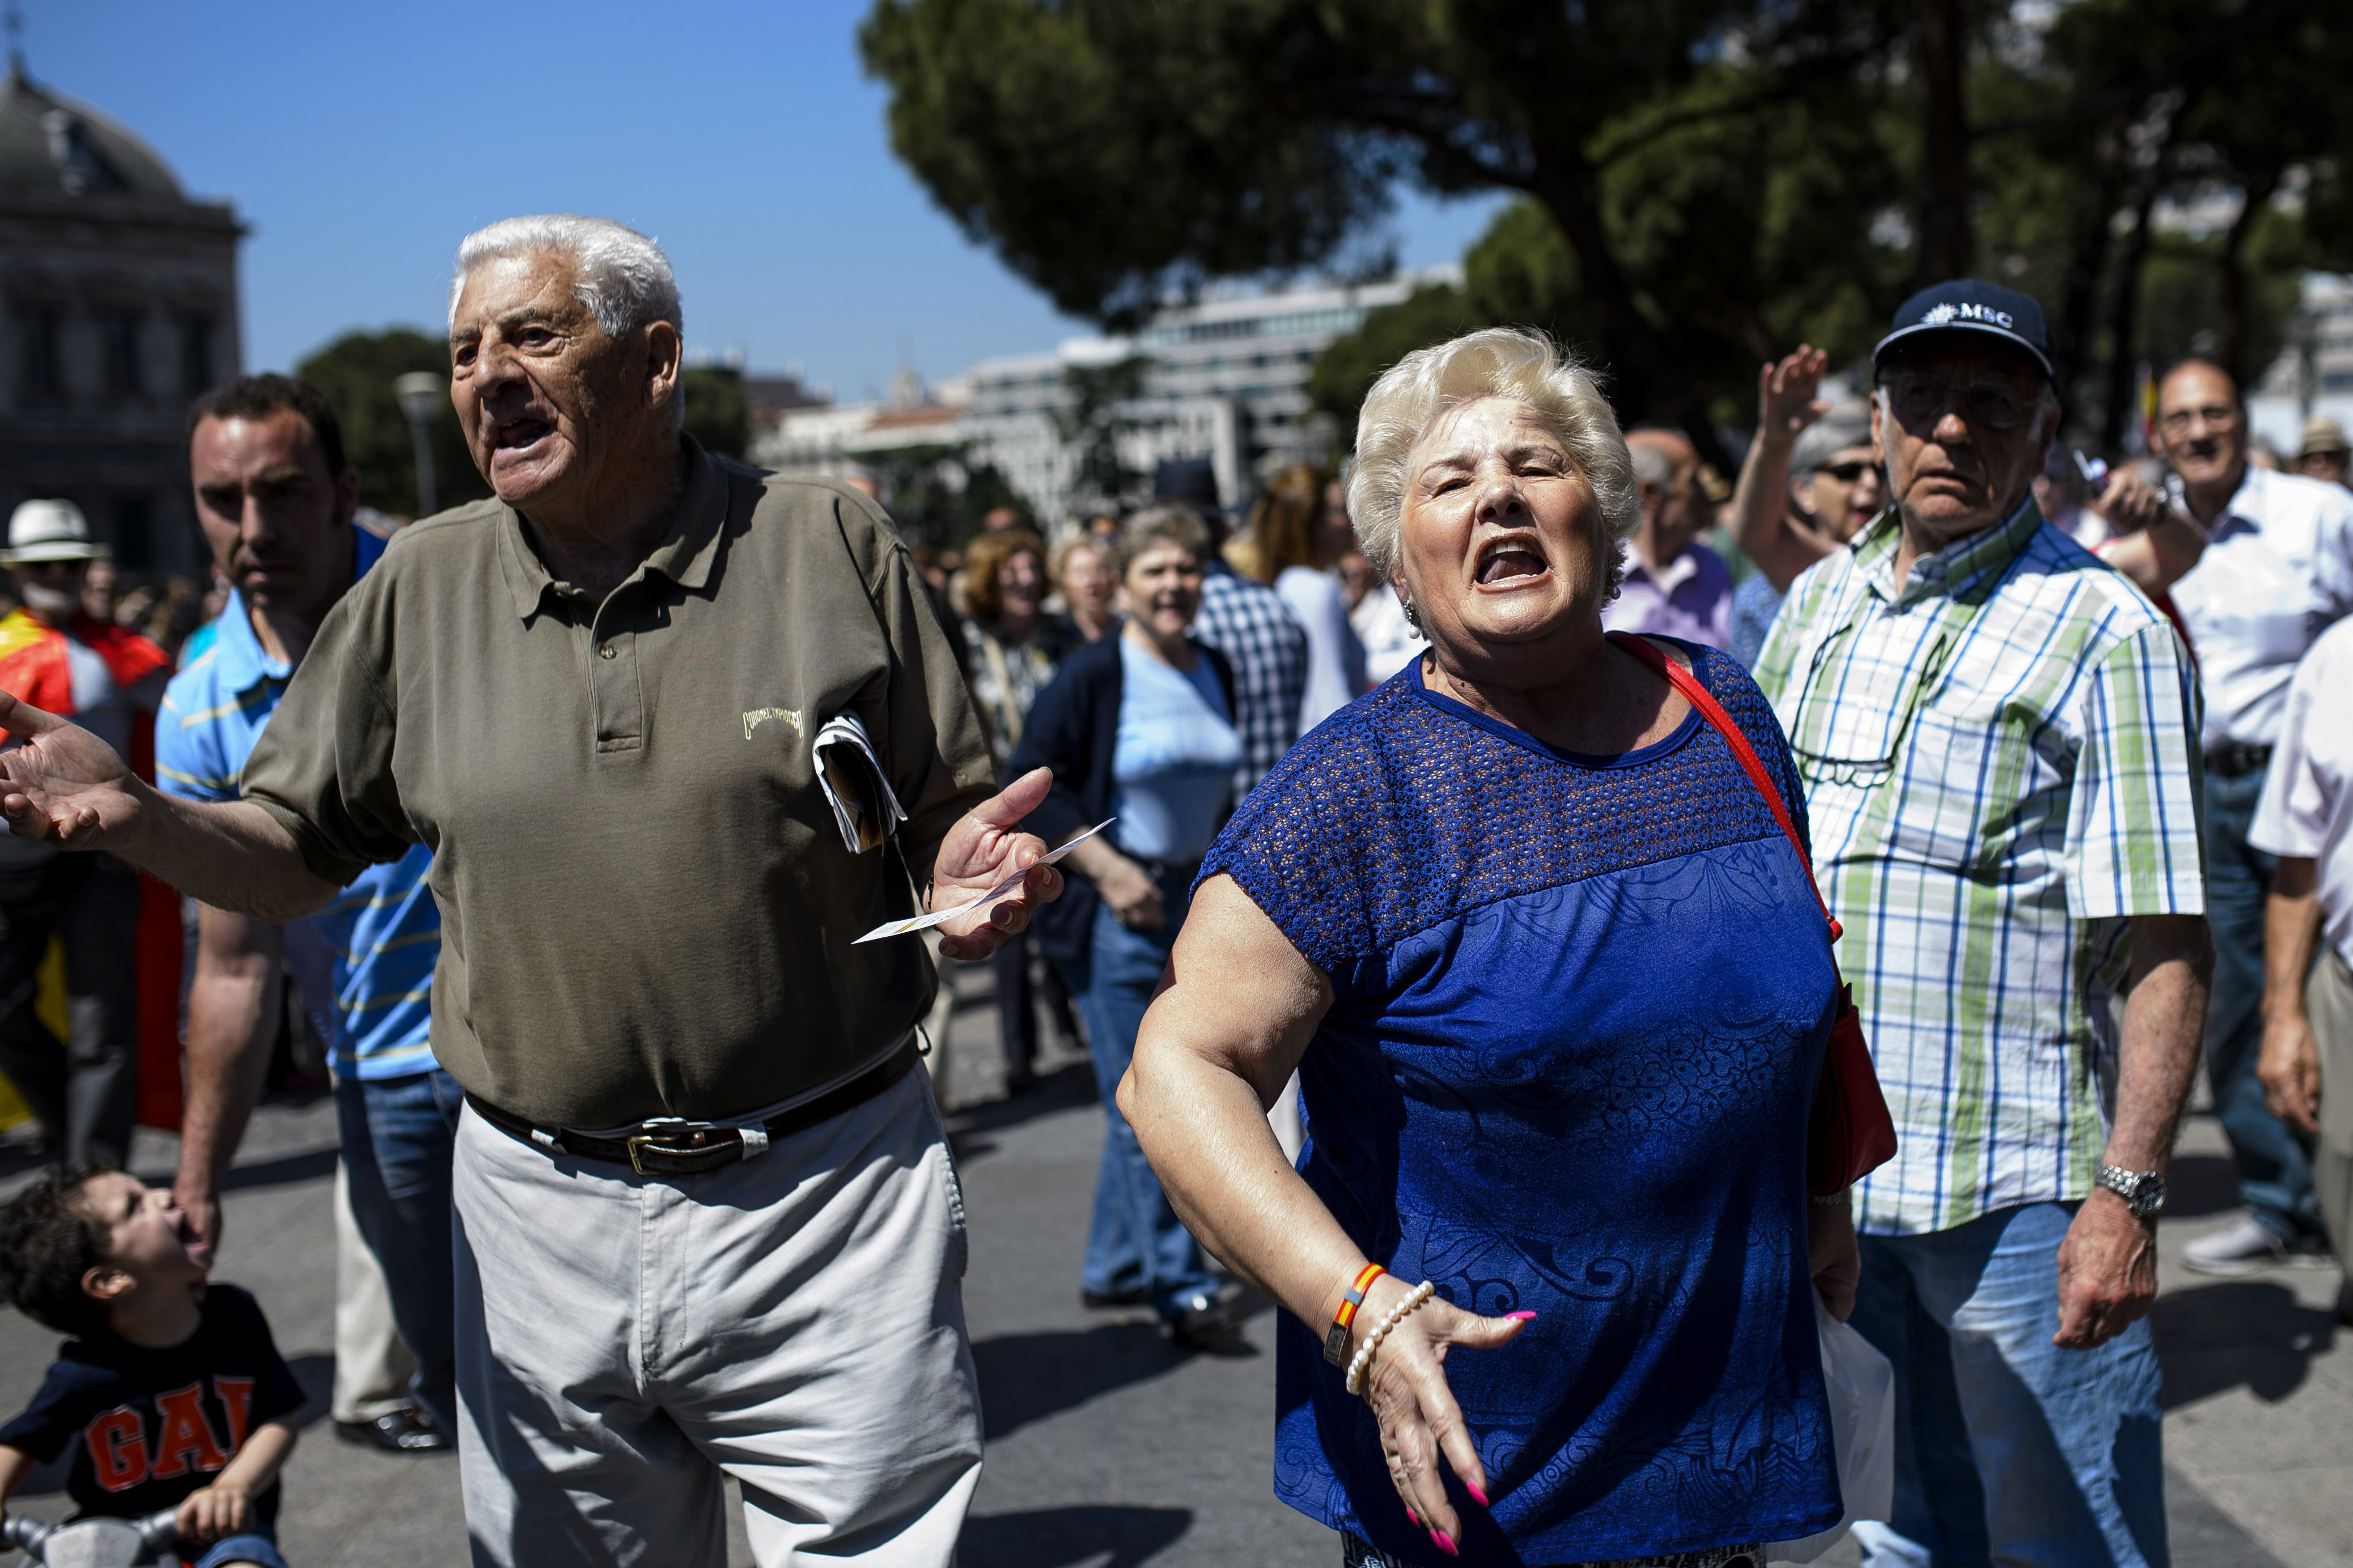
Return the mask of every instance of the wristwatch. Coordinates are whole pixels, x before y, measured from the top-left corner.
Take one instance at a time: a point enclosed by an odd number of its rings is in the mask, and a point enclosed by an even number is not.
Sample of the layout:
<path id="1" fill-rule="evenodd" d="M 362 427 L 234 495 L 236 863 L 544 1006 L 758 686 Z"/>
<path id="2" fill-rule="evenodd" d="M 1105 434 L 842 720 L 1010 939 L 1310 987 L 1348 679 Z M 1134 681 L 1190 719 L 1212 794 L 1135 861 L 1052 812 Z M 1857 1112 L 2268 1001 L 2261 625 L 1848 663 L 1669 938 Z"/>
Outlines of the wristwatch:
<path id="1" fill-rule="evenodd" d="M 2152 1219 L 2163 1211 L 2167 1197 L 2166 1182 L 2158 1172 L 2131 1172 L 2116 1166 L 2103 1164 L 2098 1171 L 2097 1184 L 2123 1198 L 2130 1211 L 2137 1218 Z"/>

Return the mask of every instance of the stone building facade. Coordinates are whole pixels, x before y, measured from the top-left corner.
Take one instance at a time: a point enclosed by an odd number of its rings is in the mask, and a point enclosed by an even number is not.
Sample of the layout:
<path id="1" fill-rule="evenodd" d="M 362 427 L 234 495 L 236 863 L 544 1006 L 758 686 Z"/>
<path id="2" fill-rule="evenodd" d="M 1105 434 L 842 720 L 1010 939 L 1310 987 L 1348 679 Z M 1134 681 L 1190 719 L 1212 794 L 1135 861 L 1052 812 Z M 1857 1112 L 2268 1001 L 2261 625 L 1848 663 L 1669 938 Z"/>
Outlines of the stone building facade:
<path id="1" fill-rule="evenodd" d="M 57 496 L 77 502 L 129 579 L 205 573 L 182 448 L 185 412 L 192 396 L 239 373 L 237 246 L 242 230 L 228 204 L 192 201 L 153 150 L 113 121 L 30 79 L 17 58 L 0 85 L 0 521 L 23 499 Z"/>

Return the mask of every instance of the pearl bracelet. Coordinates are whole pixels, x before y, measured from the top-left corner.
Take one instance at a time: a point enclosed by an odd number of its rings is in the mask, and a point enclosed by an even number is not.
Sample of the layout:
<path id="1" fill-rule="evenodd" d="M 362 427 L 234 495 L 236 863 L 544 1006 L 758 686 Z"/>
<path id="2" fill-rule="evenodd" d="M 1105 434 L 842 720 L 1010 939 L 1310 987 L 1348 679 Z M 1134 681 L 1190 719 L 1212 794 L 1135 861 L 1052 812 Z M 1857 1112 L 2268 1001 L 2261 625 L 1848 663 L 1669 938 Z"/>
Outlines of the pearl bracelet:
<path id="1" fill-rule="evenodd" d="M 1386 1336 L 1434 1295 L 1434 1284 L 1425 1279 L 1373 1326 L 1350 1362 L 1345 1377 L 1345 1391 L 1353 1396 L 1362 1394 L 1365 1375 L 1377 1349 Z"/>

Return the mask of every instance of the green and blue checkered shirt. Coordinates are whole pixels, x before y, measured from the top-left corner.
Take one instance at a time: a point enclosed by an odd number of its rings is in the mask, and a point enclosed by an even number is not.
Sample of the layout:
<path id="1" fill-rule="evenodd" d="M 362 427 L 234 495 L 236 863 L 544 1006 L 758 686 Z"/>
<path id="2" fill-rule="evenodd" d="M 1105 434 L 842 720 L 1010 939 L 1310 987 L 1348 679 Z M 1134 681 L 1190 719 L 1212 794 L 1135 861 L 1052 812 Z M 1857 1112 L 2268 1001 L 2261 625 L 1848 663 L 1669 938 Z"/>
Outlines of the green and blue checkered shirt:
<path id="1" fill-rule="evenodd" d="M 2084 1197 L 2093 1187 L 2113 1110 L 2131 916 L 2203 913 L 2198 694 L 2171 626 L 2130 583 L 2049 525 L 2030 500 L 2005 521 L 1915 561 L 1900 592 L 1893 582 L 1901 523 L 1893 511 L 1792 584 L 1755 672 L 1788 735 L 1806 789 L 1817 877 L 1846 934 L 1839 947 L 1901 1142 L 1900 1153 L 1857 1188 L 1856 1224 L 1868 1233 L 1909 1234 L 1953 1227 L 2003 1206 Z"/>

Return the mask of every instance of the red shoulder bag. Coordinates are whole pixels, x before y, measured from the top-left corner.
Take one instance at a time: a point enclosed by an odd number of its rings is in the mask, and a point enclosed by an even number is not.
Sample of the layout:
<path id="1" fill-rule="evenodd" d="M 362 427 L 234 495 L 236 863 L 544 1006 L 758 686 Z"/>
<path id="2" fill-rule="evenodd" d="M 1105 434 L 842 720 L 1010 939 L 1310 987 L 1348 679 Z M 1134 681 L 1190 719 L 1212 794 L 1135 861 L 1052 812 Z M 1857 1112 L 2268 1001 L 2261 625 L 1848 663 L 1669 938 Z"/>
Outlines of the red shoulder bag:
<path id="1" fill-rule="evenodd" d="M 1842 1190 L 1895 1155 L 1897 1139 L 1852 997 L 1852 987 L 1841 979 L 1840 1010 L 1833 1026 L 1810 1124 L 1807 1182 L 1810 1193 L 1826 1195 Z M 1616 632 L 1606 634 L 1613 644 L 1636 656 L 1671 682 L 1723 737 L 1757 790 L 1798 856 L 1835 942 L 1843 933 L 1812 879 L 1811 863 L 1779 792 L 1742 731 L 1694 676 L 1641 637 Z"/>

